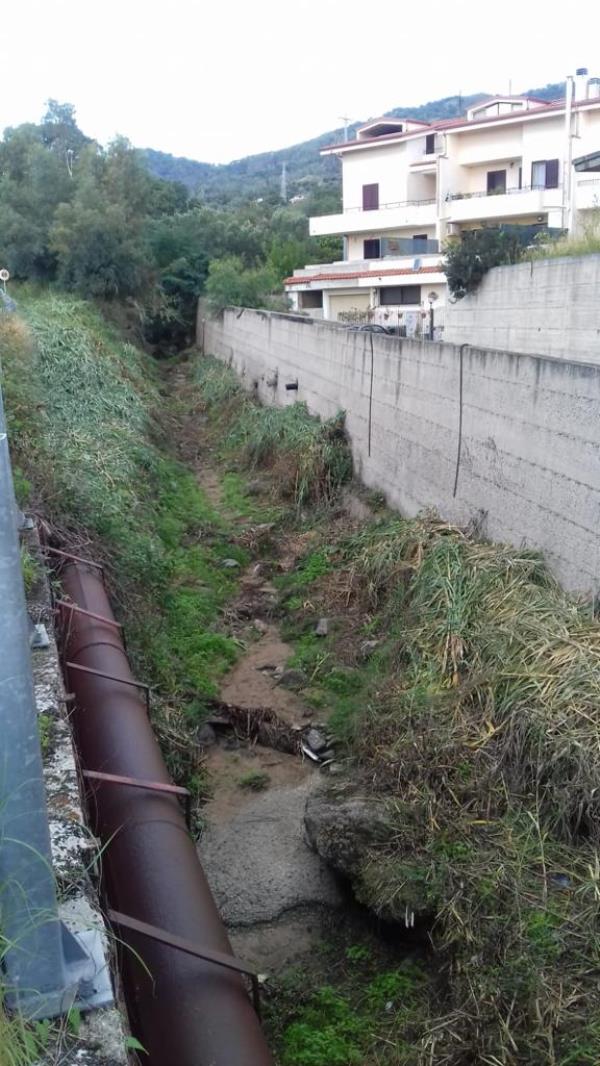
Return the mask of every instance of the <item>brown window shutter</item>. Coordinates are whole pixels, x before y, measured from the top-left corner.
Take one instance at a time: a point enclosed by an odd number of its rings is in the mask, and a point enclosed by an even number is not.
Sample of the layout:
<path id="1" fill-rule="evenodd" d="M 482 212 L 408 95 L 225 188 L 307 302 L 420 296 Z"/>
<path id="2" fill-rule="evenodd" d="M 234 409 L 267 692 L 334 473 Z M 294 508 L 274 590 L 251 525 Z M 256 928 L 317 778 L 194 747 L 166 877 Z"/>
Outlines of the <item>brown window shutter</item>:
<path id="1" fill-rule="evenodd" d="M 379 186 L 377 182 L 373 184 L 363 185 L 362 190 L 362 202 L 363 210 L 377 210 L 379 207 Z"/>
<path id="2" fill-rule="evenodd" d="M 545 187 L 548 189 L 553 189 L 558 188 L 559 180 L 559 159 L 546 160 L 546 176 Z"/>

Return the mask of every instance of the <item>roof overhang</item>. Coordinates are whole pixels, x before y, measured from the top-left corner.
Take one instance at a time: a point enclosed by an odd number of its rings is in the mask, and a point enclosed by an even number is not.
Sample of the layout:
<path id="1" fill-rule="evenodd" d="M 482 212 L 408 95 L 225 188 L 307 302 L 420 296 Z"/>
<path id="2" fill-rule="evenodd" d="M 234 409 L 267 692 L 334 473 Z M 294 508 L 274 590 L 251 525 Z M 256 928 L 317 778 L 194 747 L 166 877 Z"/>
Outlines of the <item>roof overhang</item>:
<path id="1" fill-rule="evenodd" d="M 573 165 L 576 172 L 600 172 L 600 150 L 596 151 L 596 152 L 583 156 L 577 158 L 573 160 Z"/>

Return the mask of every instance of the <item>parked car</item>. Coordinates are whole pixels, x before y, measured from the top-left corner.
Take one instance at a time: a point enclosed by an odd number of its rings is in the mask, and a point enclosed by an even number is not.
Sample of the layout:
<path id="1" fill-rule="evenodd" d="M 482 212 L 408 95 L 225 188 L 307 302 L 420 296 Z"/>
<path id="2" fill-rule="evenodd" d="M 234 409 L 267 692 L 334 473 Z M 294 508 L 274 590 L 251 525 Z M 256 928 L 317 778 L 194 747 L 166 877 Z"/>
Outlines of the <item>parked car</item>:
<path id="1" fill-rule="evenodd" d="M 390 331 L 387 327 L 373 323 L 364 323 L 362 324 L 352 325 L 348 327 L 348 331 L 359 332 L 371 332 L 389 335 Z"/>

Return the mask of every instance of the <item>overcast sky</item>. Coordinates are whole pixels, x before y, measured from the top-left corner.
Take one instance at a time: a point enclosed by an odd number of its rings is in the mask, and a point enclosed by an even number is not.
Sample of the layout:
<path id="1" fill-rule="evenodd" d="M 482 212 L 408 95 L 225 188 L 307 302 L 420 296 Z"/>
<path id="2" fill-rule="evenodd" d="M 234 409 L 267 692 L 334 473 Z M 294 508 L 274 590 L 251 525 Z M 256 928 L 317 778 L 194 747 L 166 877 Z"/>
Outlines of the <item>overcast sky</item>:
<path id="1" fill-rule="evenodd" d="M 591 75 L 600 75 L 600 4 L 595 0 L 581 0 L 573 6 L 516 0 L 485 4 L 478 0 L 428 0 L 424 4 L 387 0 L 138 0 L 15 0 L 3 6 L 0 28 L 0 127 L 39 119 L 48 96 L 75 104 L 81 129 L 105 144 L 118 131 L 139 147 L 152 147 L 206 161 L 224 162 L 253 153 L 287 146 L 341 125 L 340 115 L 362 120 L 398 106 L 408 106 L 444 96 L 478 91 L 515 92 L 561 79 L 578 66 L 589 66 Z"/>

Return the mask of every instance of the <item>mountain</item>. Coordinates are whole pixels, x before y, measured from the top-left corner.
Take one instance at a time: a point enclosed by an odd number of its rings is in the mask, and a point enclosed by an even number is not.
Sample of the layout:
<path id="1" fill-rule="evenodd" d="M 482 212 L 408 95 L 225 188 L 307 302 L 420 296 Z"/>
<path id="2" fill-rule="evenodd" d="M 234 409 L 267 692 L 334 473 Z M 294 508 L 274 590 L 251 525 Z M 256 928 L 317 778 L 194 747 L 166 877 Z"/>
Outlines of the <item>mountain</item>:
<path id="1" fill-rule="evenodd" d="M 288 196 L 294 196 L 322 184 L 338 185 L 339 179 L 339 164 L 335 157 L 321 157 L 318 152 L 324 145 L 344 141 L 344 130 L 339 128 L 304 142 L 279 150 L 250 156 L 225 164 L 211 164 L 175 156 L 152 149 L 141 149 L 140 153 L 147 167 L 155 176 L 185 184 L 189 191 L 209 202 L 222 203 L 252 198 L 278 196 L 283 162 L 286 164 Z M 432 101 L 416 107 L 398 107 L 386 113 L 390 117 L 410 117 L 427 121 L 457 117 L 465 113 L 467 109 L 490 95 L 484 92 L 465 96 L 453 96 Z M 529 90 L 525 93 L 546 100 L 560 98 L 564 93 L 564 81 Z M 353 136 L 363 121 L 349 126 L 349 136 Z"/>

